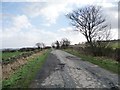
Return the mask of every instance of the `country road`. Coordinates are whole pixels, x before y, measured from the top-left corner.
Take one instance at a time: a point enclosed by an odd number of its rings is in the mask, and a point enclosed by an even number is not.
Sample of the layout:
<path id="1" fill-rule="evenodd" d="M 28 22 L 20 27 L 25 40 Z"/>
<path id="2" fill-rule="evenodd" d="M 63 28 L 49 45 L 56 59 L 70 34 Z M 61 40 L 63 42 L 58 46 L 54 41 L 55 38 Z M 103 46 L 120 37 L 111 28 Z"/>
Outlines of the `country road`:
<path id="1" fill-rule="evenodd" d="M 98 66 L 93 64 L 86 61 L 83 61 L 79 58 L 75 56 L 61 50 L 52 50 L 46 61 L 43 66 L 42 69 L 40 69 L 35 78 L 32 82 L 30 86 L 30 88 L 108 88 L 117 89 L 118 85 L 118 75 L 116 74 L 114 74 L 106 70 L 101 68 Z"/>

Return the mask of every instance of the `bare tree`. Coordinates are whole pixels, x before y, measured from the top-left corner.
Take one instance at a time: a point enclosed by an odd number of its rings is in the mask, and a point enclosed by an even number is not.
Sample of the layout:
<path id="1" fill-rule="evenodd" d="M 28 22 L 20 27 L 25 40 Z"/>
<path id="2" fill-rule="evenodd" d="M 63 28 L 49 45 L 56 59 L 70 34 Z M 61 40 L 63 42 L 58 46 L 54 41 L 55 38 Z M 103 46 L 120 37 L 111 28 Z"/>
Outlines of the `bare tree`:
<path id="1" fill-rule="evenodd" d="M 39 50 L 40 48 L 41 43 L 40 45 L 40 43 L 36 43 L 36 45 L 38 48 Z"/>
<path id="2" fill-rule="evenodd" d="M 51 44 L 52 48 L 55 48 L 55 43 L 53 43 Z"/>
<path id="3" fill-rule="evenodd" d="M 60 45 L 59 41 L 56 41 L 55 44 L 56 44 L 56 48 L 59 49 Z"/>
<path id="4" fill-rule="evenodd" d="M 42 48 L 45 48 L 45 43 L 42 43 Z"/>
<path id="5" fill-rule="evenodd" d="M 70 45 L 70 41 L 66 38 L 63 38 L 60 43 L 62 48 L 66 48 Z"/>
<path id="6" fill-rule="evenodd" d="M 97 40 L 101 40 L 105 39 L 109 37 L 110 33 L 109 34 L 110 29 L 108 29 L 108 25 L 105 18 L 104 17 L 102 12 L 101 11 L 101 7 L 93 6 L 90 6 L 86 7 L 76 10 L 71 13 L 67 14 L 67 17 L 71 20 L 71 24 L 74 26 L 76 30 L 81 32 L 85 37 L 87 39 L 87 43 L 92 47 L 92 51 L 93 49 L 96 45 L 95 43 Z"/>
<path id="7" fill-rule="evenodd" d="M 39 49 L 43 50 L 41 49 L 45 48 L 45 44 L 43 43 L 36 43 L 36 45 L 38 48 Z"/>

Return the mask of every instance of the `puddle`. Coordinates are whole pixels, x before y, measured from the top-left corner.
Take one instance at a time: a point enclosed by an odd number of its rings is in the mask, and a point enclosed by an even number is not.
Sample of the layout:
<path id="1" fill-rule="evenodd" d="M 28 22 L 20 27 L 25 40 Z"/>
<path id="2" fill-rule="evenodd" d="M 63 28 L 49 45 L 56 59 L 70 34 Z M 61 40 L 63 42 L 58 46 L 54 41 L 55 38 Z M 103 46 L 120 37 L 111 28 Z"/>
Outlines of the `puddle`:
<path id="1" fill-rule="evenodd" d="M 79 58 L 72 56 L 66 56 L 67 59 L 74 60 L 81 60 Z"/>

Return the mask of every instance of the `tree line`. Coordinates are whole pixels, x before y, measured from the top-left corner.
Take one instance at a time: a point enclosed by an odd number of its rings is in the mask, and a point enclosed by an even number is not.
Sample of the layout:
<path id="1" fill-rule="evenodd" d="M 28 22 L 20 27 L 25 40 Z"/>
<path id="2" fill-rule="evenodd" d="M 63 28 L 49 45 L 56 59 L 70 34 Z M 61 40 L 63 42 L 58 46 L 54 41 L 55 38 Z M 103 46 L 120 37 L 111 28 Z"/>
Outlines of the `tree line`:
<path id="1" fill-rule="evenodd" d="M 60 48 L 64 49 L 68 47 L 70 44 L 71 43 L 70 40 L 66 39 L 68 38 L 64 38 L 62 39 L 60 40 L 62 41 L 58 41 L 58 40 L 52 43 L 51 47 L 52 45 L 52 49 L 53 48 L 59 49 Z"/>

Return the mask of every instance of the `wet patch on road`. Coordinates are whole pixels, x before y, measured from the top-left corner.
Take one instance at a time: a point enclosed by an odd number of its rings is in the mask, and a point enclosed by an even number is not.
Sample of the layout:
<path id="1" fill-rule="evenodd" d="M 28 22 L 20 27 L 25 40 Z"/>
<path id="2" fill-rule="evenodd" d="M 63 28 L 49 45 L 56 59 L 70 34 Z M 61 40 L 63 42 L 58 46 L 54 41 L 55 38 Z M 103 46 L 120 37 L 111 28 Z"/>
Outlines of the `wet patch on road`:
<path id="1" fill-rule="evenodd" d="M 73 56 L 66 56 L 67 59 L 74 60 L 80 60 L 80 58 Z"/>

